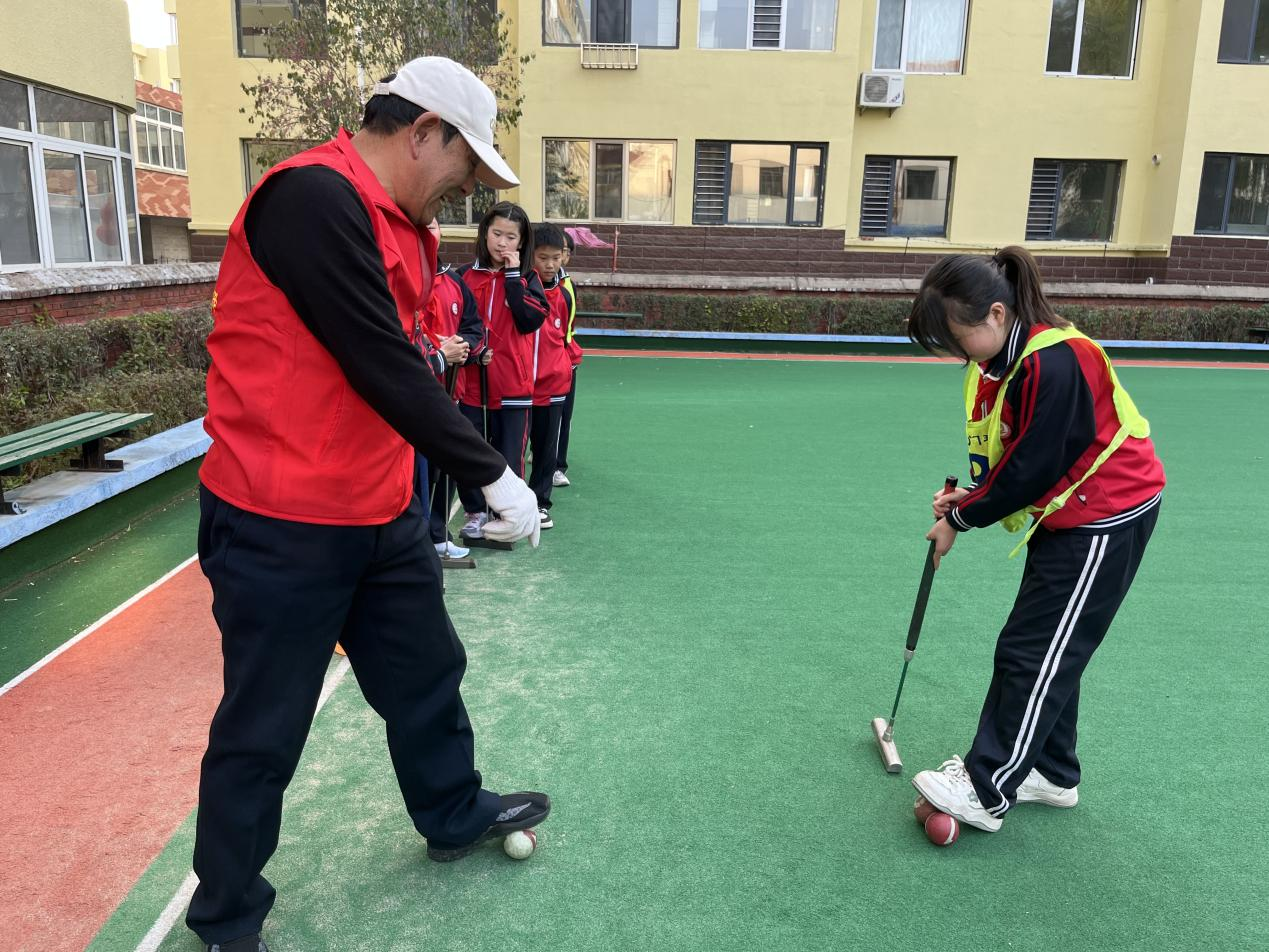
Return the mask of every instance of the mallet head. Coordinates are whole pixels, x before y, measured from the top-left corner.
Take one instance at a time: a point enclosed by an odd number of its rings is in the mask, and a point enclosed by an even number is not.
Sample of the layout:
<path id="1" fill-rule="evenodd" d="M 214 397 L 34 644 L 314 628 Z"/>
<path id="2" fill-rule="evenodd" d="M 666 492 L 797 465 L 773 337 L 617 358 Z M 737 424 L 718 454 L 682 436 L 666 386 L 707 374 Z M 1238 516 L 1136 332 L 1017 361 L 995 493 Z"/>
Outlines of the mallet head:
<path id="1" fill-rule="evenodd" d="M 888 731 L 888 721 L 882 717 L 872 719 L 871 725 L 881 758 L 888 773 L 901 773 L 902 765 L 892 734 Z"/>

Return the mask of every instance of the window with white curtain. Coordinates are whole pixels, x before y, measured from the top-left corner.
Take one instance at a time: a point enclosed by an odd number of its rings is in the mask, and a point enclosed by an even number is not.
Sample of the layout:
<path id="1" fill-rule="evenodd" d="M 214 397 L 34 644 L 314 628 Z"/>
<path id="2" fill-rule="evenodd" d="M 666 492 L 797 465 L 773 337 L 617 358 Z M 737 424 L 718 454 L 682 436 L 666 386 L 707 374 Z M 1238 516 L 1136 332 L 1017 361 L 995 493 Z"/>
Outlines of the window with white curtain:
<path id="1" fill-rule="evenodd" d="M 961 73 L 963 69 L 968 0 L 878 0 L 876 39 L 874 47 L 874 69 L 921 73 Z"/>
<path id="2" fill-rule="evenodd" d="M 701 0 L 698 37 L 698 47 L 705 49 L 763 49 L 817 51 L 831 51 L 834 47 L 837 0 Z"/>

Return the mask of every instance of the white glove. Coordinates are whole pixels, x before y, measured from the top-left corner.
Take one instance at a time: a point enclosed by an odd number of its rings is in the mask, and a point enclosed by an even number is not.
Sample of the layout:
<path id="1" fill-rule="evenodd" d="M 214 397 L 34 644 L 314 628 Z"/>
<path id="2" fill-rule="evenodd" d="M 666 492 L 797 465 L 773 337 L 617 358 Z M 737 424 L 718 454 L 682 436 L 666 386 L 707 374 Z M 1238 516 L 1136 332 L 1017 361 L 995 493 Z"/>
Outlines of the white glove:
<path id="1" fill-rule="evenodd" d="M 482 530 L 484 536 L 496 541 L 513 542 L 527 537 L 532 547 L 538 547 L 540 536 L 540 516 L 535 493 L 508 467 L 496 482 L 481 488 L 490 509 L 497 513 L 499 518 L 485 524 Z"/>

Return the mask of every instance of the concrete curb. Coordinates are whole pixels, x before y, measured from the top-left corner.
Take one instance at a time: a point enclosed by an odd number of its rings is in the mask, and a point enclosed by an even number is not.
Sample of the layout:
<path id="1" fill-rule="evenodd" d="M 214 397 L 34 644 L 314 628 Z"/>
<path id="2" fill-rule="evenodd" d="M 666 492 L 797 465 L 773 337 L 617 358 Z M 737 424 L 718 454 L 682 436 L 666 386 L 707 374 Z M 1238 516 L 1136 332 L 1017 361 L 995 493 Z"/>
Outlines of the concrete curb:
<path id="1" fill-rule="evenodd" d="M 38 531 L 74 515 L 206 453 L 211 441 L 202 428 L 202 419 L 197 419 L 107 454 L 107 458 L 122 460 L 125 468 L 120 472 L 105 473 L 59 472 L 37 480 L 6 495 L 6 499 L 19 503 L 27 509 L 22 515 L 0 517 L 0 550 Z"/>

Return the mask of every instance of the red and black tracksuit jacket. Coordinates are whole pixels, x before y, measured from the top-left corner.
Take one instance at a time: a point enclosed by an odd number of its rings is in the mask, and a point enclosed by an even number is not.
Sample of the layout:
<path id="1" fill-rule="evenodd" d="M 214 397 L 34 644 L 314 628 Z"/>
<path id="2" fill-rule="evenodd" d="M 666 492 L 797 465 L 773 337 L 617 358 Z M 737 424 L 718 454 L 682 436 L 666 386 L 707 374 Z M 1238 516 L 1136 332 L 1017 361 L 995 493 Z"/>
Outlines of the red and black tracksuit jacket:
<path id="1" fill-rule="evenodd" d="M 486 370 L 488 392 L 482 401 L 479 367 L 474 363 L 464 368 L 459 379 L 459 401 L 470 406 L 486 405 L 490 409 L 531 407 L 536 369 L 535 332 L 541 327 L 550 310 L 539 276 L 531 269 L 524 275 L 518 270 L 490 270 L 478 262 L 458 269 L 458 274 L 471 291 L 484 327 L 484 345 L 493 348 L 493 357 Z"/>

